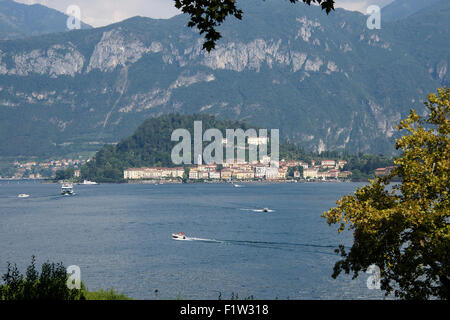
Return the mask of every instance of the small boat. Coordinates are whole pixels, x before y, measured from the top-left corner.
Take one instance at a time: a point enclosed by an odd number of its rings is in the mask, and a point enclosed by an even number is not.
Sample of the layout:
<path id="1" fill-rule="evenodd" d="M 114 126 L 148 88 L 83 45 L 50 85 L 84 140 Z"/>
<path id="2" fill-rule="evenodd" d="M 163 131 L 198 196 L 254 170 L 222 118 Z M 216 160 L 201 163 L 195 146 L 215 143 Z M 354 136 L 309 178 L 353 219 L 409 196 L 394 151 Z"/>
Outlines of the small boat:
<path id="1" fill-rule="evenodd" d="M 93 182 L 88 180 L 84 180 L 82 184 L 85 185 L 97 185 L 98 183 L 97 182 Z"/>
<path id="2" fill-rule="evenodd" d="M 74 193 L 73 189 L 73 185 L 68 183 L 64 183 L 61 188 L 61 194 L 64 195 L 73 195 Z"/>
<path id="3" fill-rule="evenodd" d="M 243 186 L 238 184 L 234 184 L 232 185 L 236 188 L 239 188 Z"/>
<path id="4" fill-rule="evenodd" d="M 264 208 L 262 209 L 254 209 L 251 211 L 256 212 L 270 213 L 275 211 L 268 208 Z"/>
<path id="5" fill-rule="evenodd" d="M 183 233 L 185 232 L 178 232 L 180 233 L 172 234 L 172 238 L 176 240 L 185 240 L 186 238 L 185 234 Z"/>
<path id="6" fill-rule="evenodd" d="M 19 193 L 18 198 L 27 198 L 31 195 L 25 194 L 20 194 Z"/>

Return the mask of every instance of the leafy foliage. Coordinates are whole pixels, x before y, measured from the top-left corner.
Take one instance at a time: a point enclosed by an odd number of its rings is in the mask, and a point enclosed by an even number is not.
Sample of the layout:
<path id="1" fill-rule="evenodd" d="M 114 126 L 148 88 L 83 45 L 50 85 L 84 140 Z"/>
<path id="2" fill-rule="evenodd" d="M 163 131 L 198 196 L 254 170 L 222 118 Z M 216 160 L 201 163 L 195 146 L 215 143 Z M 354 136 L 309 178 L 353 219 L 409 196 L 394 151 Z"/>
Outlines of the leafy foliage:
<path id="1" fill-rule="evenodd" d="M 230 15 L 240 20 L 242 19 L 243 11 L 236 6 L 236 0 L 175 0 L 175 7 L 190 15 L 189 27 L 198 27 L 200 34 L 206 33 L 205 38 L 206 40 L 203 45 L 203 49 L 205 49 L 209 52 L 214 49 L 217 41 L 221 38 L 221 34 L 216 30 L 225 20 Z M 323 10 L 325 10 L 327 14 L 332 10 L 334 10 L 334 0 L 288 0 L 292 3 L 294 3 L 302 1 L 307 4 L 316 3 L 320 4 Z"/>
<path id="2" fill-rule="evenodd" d="M 16 266 L 9 263 L 7 271 L 2 277 L 4 284 L 0 286 L 0 300 L 75 300 L 84 299 L 84 294 L 82 289 L 69 289 L 67 286 L 68 275 L 65 268 L 62 263 L 58 264 L 47 262 L 42 265 L 41 274 L 36 270 L 35 261 L 35 257 L 33 256 L 30 264 L 27 269 L 25 276 L 20 273 Z"/>
<path id="3" fill-rule="evenodd" d="M 73 178 L 74 176 L 74 169 L 72 168 L 69 168 L 65 169 L 61 169 L 56 171 L 55 174 L 55 180 L 59 181 L 60 180 L 68 180 Z"/>
<path id="4" fill-rule="evenodd" d="M 388 157 L 384 155 L 376 155 L 359 153 L 356 155 L 348 155 L 343 158 L 348 162 L 344 167 L 344 170 L 352 172 L 352 180 L 366 180 L 371 177 L 373 178 L 373 174 L 376 168 L 383 168 L 394 165 L 394 160 L 392 157 Z"/>
<path id="5" fill-rule="evenodd" d="M 421 117 L 412 109 L 408 118 L 400 122 L 398 130 L 405 130 L 409 133 L 396 141 L 396 148 L 402 150 L 402 155 L 394 161 L 397 166 L 388 176 L 371 181 L 370 185 L 358 189 L 354 195 L 347 195 L 337 202 L 338 206 L 323 214 L 329 224 L 338 224 L 340 233 L 346 228 L 353 230 L 354 242 L 349 252 L 341 245 L 338 251 L 342 258 L 334 267 L 333 277 L 337 277 L 344 270 L 346 274 L 352 272 L 354 277 L 374 263 L 381 269 L 381 288 L 387 295 L 394 292 L 395 296 L 406 299 L 426 299 L 432 297 L 450 300 L 450 205 L 449 200 L 450 178 L 450 89 L 444 88 L 438 90 L 438 95 L 430 94 L 425 105 L 428 110 L 428 117 Z M 401 184 L 391 185 L 392 189 L 387 189 L 395 176 L 401 178 Z"/>

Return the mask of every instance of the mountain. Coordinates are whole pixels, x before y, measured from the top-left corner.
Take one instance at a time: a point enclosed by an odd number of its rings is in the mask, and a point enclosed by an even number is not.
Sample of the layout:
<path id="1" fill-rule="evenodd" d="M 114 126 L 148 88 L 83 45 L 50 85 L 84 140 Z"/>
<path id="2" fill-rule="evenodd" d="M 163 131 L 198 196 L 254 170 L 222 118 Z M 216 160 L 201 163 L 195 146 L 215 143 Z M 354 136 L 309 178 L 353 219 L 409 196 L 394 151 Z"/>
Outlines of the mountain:
<path id="1" fill-rule="evenodd" d="M 196 31 L 186 27 L 188 18 L 180 15 L 164 21 L 138 17 L 101 28 L 80 30 L 10 41 L 0 41 L 0 154 L 4 156 L 33 155 L 51 155 L 97 149 L 101 144 L 116 142 L 129 135 L 147 118 L 175 112 L 186 114 L 209 113 L 220 119 L 244 120 L 263 128 L 279 128 L 282 138 L 313 151 L 345 149 L 354 152 L 392 153 L 396 133 L 395 126 L 413 107 L 422 113 L 425 109 L 422 103 L 428 93 L 450 83 L 448 73 L 450 32 L 449 1 L 440 2 L 402 20 L 383 24 L 381 30 L 369 30 L 366 26 L 367 16 L 339 9 L 327 16 L 318 7 L 273 0 L 245 0 L 238 4 L 244 9 L 244 21 L 230 19 L 221 28 L 223 38 L 212 53 L 201 50 L 203 40 Z"/>
<path id="2" fill-rule="evenodd" d="M 56 10 L 37 4 L 31 5 L 27 5 L 15 2 L 12 0 L 0 0 L 0 40 L 17 39 L 44 34 L 67 31 L 67 22 L 68 16 Z M 81 29 L 88 29 L 93 27 L 83 23 L 81 25 Z"/>
<path id="3" fill-rule="evenodd" d="M 395 21 L 403 19 L 421 11 L 422 10 L 439 2 L 447 1 L 449 0 L 396 0 L 382 8 L 381 13 L 382 11 L 382 21 Z"/>

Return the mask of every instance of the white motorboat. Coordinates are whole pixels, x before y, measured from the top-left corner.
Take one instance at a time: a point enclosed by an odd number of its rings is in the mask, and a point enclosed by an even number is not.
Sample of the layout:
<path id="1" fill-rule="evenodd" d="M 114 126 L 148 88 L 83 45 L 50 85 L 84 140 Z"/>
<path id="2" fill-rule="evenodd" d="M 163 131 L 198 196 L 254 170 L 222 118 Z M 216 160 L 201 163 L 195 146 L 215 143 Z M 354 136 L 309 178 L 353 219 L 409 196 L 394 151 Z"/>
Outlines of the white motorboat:
<path id="1" fill-rule="evenodd" d="M 88 180 L 84 180 L 82 184 L 85 185 L 97 185 L 98 183 L 97 182 L 93 182 Z"/>
<path id="2" fill-rule="evenodd" d="M 262 209 L 253 209 L 250 211 L 264 213 L 270 213 L 275 211 L 273 210 L 268 208 L 264 208 Z"/>
<path id="3" fill-rule="evenodd" d="M 31 195 L 25 194 L 20 194 L 19 193 L 18 198 L 27 198 Z"/>
<path id="4" fill-rule="evenodd" d="M 178 232 L 180 233 L 172 234 L 172 238 L 176 240 L 186 240 L 186 236 L 185 236 L 184 232 Z"/>

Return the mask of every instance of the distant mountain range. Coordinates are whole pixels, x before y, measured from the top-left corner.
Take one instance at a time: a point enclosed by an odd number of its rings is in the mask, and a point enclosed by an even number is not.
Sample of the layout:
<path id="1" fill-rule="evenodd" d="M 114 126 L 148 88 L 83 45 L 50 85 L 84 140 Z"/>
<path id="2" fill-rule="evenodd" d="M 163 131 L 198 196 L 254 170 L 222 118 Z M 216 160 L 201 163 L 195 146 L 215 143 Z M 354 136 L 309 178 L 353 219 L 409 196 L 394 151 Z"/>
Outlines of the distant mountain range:
<path id="1" fill-rule="evenodd" d="M 382 30 L 369 30 L 366 26 L 367 16 L 339 9 L 327 16 L 318 7 L 273 0 L 241 0 L 239 5 L 244 9 L 244 21 L 228 20 L 221 29 L 223 37 L 215 50 L 209 54 L 201 50 L 202 39 L 197 32 L 186 27 L 188 17 L 180 16 L 165 20 L 136 17 L 107 27 L 43 35 L 30 38 L 0 42 L 0 155 L 5 156 L 62 154 L 97 149 L 104 143 L 116 142 L 129 135 L 147 118 L 175 112 L 188 114 L 207 113 L 222 119 L 245 120 L 260 127 L 280 129 L 282 138 L 313 151 L 343 150 L 391 154 L 396 133 L 395 126 L 412 108 L 424 112 L 423 102 L 428 93 L 443 85 L 449 85 L 450 1 L 443 0 L 397 21 L 382 23 Z"/>
<path id="2" fill-rule="evenodd" d="M 382 21 L 390 22 L 391 21 L 397 21 L 408 17 L 443 0 L 395 0 L 386 6 L 382 8 Z"/>
<path id="3" fill-rule="evenodd" d="M 68 16 L 58 11 L 39 4 L 29 5 L 18 3 L 12 0 L 0 0 L 0 40 L 17 39 L 44 34 L 67 31 L 67 20 Z M 89 29 L 93 27 L 81 22 L 81 29 Z"/>

